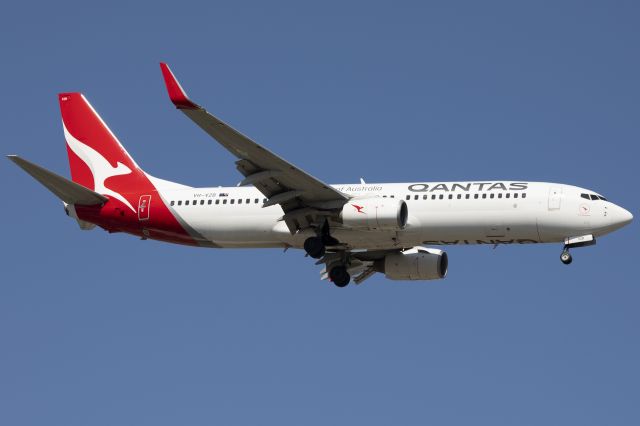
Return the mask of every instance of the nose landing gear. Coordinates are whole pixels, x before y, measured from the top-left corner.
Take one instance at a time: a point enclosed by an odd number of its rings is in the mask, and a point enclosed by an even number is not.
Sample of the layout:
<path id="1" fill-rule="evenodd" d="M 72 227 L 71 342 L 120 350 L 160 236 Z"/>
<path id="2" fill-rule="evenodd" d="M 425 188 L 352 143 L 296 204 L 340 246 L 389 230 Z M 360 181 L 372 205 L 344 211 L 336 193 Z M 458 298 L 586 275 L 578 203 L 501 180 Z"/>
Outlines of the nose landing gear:
<path id="1" fill-rule="evenodd" d="M 571 264 L 572 260 L 572 257 L 570 253 L 569 252 L 568 247 L 565 247 L 562 252 L 560 256 L 560 259 L 562 263 L 566 265 Z"/>
<path id="2" fill-rule="evenodd" d="M 593 235 L 584 235 L 582 236 L 565 238 L 565 244 L 562 252 L 560 256 L 560 259 L 563 264 L 567 265 L 572 263 L 572 257 L 568 250 L 571 248 L 584 247 L 594 245 L 597 243 Z"/>

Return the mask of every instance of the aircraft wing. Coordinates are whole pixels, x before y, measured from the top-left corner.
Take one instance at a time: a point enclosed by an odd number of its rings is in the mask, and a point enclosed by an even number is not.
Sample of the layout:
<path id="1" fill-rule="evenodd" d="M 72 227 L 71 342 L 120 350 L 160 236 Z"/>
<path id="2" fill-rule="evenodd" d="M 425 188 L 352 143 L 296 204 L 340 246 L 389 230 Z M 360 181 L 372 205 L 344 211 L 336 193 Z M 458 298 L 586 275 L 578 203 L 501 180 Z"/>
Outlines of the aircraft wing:
<path id="1" fill-rule="evenodd" d="M 309 218 L 314 217 L 311 222 L 332 210 L 339 209 L 349 199 L 347 195 L 335 189 L 288 162 L 234 129 L 189 99 L 166 63 L 160 63 L 161 69 L 169 96 L 174 105 L 237 158 L 236 167 L 244 177 L 239 185 L 254 185 L 267 199 L 263 207 L 279 204 L 285 213 L 283 219 L 292 233 L 311 225 Z"/>

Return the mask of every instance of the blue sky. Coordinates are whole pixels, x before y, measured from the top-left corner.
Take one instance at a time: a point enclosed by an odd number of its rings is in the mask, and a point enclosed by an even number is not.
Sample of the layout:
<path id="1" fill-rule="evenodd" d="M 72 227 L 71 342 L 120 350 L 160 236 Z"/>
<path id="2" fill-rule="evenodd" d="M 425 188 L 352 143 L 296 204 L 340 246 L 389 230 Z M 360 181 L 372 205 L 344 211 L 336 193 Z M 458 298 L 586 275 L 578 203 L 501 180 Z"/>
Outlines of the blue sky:
<path id="1" fill-rule="evenodd" d="M 636 425 L 640 423 L 640 344 L 637 272 L 637 223 L 598 241 L 598 246 L 574 250 L 574 263 L 568 267 L 559 263 L 560 246 L 450 247 L 450 275 L 442 282 L 396 283 L 377 276 L 362 285 L 339 289 L 318 280 L 318 268 L 298 251 L 193 249 L 94 231 L 81 233 L 57 200 L 7 160 L 0 168 L 3 198 L 2 281 L 0 285 L 0 424 L 15 425 L 334 424 L 475 425 Z M 165 93 L 157 62 L 168 61 L 192 98 L 248 135 L 324 181 L 355 182 L 362 176 L 369 182 L 512 179 L 563 182 L 591 188 L 638 215 L 639 65 L 638 2 L 442 2 L 134 2 L 9 4 L 0 16 L 2 152 L 19 154 L 65 175 L 69 173 L 56 96 L 61 91 L 83 91 L 140 165 L 154 175 L 196 186 L 235 185 L 239 178 L 230 155 L 171 106 Z"/>

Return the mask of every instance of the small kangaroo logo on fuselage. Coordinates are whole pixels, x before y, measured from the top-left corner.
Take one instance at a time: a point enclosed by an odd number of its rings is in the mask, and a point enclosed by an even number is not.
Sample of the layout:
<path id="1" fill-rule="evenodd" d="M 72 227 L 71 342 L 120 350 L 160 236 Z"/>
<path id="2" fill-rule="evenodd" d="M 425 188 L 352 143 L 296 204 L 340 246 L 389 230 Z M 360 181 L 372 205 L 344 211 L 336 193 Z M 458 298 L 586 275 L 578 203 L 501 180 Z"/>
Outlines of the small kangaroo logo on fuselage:
<path id="1" fill-rule="evenodd" d="M 363 208 L 365 207 L 354 204 L 352 204 L 352 206 L 356 209 L 358 213 L 366 214 L 363 210 Z"/>

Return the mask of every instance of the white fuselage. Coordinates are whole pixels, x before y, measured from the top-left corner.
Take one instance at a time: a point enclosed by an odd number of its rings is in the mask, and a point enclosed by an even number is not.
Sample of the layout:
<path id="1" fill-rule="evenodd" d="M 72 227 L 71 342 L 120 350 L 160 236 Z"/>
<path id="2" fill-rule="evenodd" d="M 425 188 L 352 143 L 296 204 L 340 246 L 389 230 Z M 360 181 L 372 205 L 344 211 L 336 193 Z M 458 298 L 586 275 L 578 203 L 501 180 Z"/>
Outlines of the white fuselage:
<path id="1" fill-rule="evenodd" d="M 478 244 L 516 244 L 561 242 L 566 238 L 584 235 L 602 236 L 619 228 L 631 220 L 630 213 L 613 203 L 600 199 L 586 199 L 596 194 L 592 191 L 563 184 L 510 181 L 481 181 L 477 182 L 409 183 L 334 185 L 336 189 L 355 198 L 351 201 L 369 197 L 383 197 L 404 200 L 408 207 L 408 220 L 405 229 L 368 231 L 343 227 L 332 228 L 332 235 L 351 249 L 383 249 L 421 245 Z M 284 214 L 280 206 L 262 207 L 264 196 L 254 187 L 216 187 L 218 188 L 159 189 L 161 196 L 173 212 L 202 244 L 217 247 L 300 247 L 314 231 L 308 230 L 292 235 L 281 218 Z"/>

